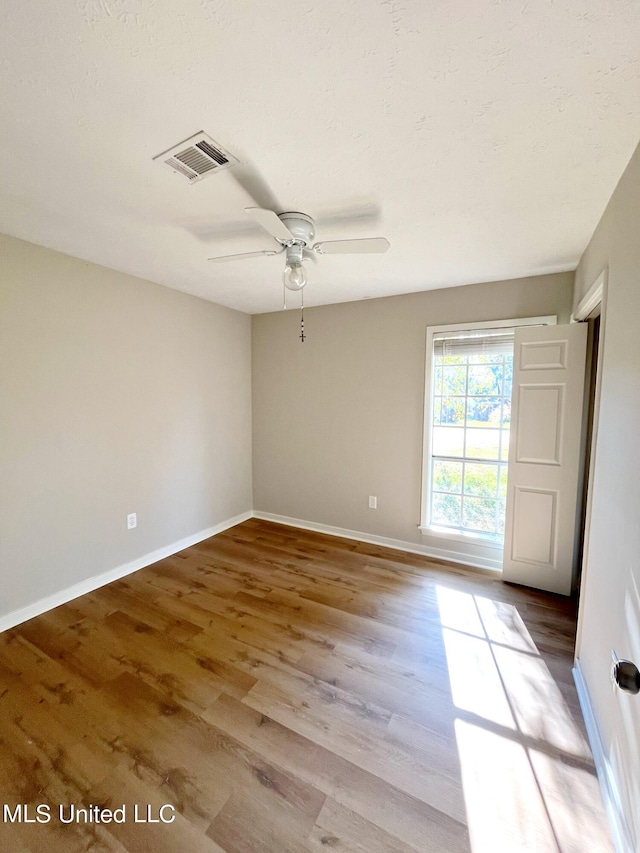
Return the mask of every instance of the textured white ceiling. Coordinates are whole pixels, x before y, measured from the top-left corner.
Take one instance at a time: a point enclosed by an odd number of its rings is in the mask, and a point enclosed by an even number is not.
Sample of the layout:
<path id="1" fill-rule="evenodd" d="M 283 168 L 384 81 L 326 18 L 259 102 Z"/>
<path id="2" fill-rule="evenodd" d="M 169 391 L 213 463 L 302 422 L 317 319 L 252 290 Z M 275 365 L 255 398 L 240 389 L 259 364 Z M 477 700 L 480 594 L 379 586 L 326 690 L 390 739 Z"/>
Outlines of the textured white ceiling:
<path id="1" fill-rule="evenodd" d="M 0 9 L 0 66 L 2 77 L 2 120 L 0 136 L 0 231 L 251 313 L 282 308 L 281 258 L 261 258 L 222 265 L 207 263 L 207 256 L 270 247 L 270 242 L 243 213 L 243 206 L 273 201 L 283 210 L 301 210 L 319 219 L 318 239 L 386 235 L 392 247 L 386 256 L 325 256 L 311 270 L 304 301 L 312 305 L 574 268 L 640 136 L 640 3 L 575 0 L 383 0 L 75 0 L 3 0 Z M 152 157 L 200 130 L 206 131 L 246 164 L 192 185 L 153 162 Z"/>

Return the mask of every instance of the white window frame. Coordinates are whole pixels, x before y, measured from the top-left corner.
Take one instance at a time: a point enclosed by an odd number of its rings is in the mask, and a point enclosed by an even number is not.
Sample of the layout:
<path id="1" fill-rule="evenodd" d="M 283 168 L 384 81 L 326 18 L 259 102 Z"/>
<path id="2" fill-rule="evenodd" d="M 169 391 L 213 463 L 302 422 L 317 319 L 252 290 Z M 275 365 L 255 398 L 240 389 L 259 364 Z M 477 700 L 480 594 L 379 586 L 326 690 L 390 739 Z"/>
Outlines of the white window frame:
<path id="1" fill-rule="evenodd" d="M 474 331 L 537 325 L 557 325 L 557 315 L 544 316 L 431 326 L 426 328 L 426 348 L 423 437 L 421 503 L 420 531 L 433 536 L 467 543 L 471 542 L 486 543 L 501 548 L 501 543 L 493 537 L 478 532 L 451 530 L 446 530 L 439 526 L 428 525 L 431 484 L 432 464 L 433 395 L 435 368 L 433 353 L 433 339 L 435 334 L 445 332 Z"/>

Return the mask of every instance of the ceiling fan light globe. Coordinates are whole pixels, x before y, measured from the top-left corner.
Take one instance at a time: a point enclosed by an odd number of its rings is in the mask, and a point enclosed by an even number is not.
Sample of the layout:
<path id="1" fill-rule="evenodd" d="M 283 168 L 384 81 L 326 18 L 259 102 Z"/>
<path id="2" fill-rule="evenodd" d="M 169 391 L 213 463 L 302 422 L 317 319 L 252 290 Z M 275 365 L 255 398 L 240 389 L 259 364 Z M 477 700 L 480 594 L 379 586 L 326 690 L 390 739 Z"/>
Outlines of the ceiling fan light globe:
<path id="1" fill-rule="evenodd" d="M 283 275 L 283 283 L 289 290 L 298 291 L 302 289 L 307 282 L 306 272 L 304 268 L 300 263 L 299 265 L 286 266 Z"/>

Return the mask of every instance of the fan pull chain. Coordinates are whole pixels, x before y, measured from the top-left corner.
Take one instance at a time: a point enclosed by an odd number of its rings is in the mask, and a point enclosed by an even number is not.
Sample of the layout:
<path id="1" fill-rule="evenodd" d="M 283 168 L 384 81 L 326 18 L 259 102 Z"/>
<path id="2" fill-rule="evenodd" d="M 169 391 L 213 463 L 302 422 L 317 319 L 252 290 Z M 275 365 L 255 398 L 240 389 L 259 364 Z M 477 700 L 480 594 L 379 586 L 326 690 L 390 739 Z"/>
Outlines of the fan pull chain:
<path id="1" fill-rule="evenodd" d="M 300 339 L 303 344 L 306 338 L 304 331 L 304 289 L 301 292 L 301 330 Z"/>

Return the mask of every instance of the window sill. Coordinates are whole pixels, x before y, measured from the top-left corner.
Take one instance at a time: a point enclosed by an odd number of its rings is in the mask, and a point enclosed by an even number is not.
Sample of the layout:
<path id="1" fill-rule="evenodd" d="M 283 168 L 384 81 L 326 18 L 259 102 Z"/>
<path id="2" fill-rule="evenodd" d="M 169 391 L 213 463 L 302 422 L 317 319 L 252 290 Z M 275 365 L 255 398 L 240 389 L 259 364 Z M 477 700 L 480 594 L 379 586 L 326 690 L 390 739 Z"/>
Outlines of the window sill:
<path id="1" fill-rule="evenodd" d="M 424 535 L 430 535 L 449 540 L 454 541 L 467 543 L 472 545 L 485 546 L 496 549 L 502 550 L 504 543 L 502 539 L 497 539 L 482 533 L 465 532 L 452 530 L 444 527 L 418 525 L 420 532 Z"/>

